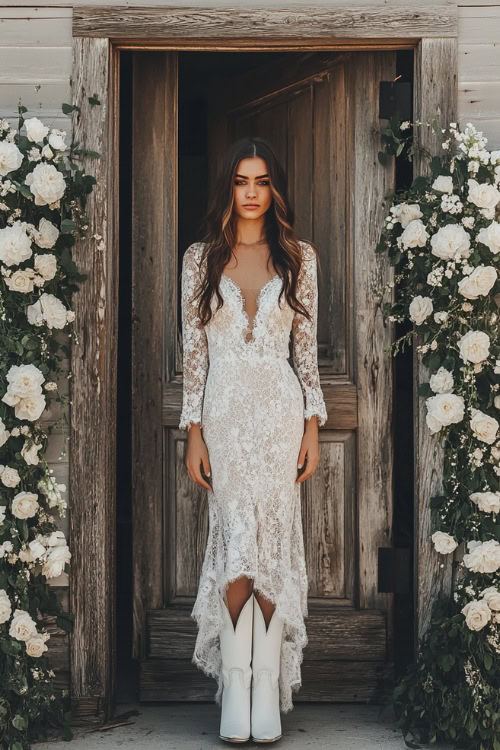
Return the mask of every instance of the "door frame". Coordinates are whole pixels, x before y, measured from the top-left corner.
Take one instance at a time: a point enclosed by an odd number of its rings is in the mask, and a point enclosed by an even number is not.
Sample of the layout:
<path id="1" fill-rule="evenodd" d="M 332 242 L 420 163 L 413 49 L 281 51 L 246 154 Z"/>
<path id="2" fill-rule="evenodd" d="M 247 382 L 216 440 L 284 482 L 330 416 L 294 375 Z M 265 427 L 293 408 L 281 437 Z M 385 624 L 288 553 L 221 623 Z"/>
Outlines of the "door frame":
<path id="1" fill-rule="evenodd" d="M 439 105 L 444 121 L 457 120 L 457 5 L 383 6 L 340 7 L 332 0 L 331 7 L 244 7 L 240 8 L 81 6 L 73 7 L 72 46 L 72 102 L 79 107 L 73 111 L 73 134 L 86 148 L 100 152 L 100 159 L 84 158 L 81 166 L 97 180 L 87 203 L 88 237 L 77 241 L 73 253 L 76 264 L 89 276 L 74 300 L 77 345 L 71 352 L 72 388 L 70 474 L 70 534 L 72 554 L 69 606 L 76 619 L 70 641 L 72 710 L 75 723 L 101 723 L 113 714 L 116 698 L 115 544 L 116 540 L 116 417 L 118 313 L 118 175 L 120 50 L 255 50 L 310 51 L 414 49 L 414 117 L 427 122 Z M 431 441 L 418 388 L 429 377 L 414 348 L 413 389 L 415 441 L 415 513 L 414 598 L 416 622 L 415 652 L 428 624 L 432 603 L 439 594 L 451 592 L 452 560 L 445 560 L 434 551 L 430 540 L 430 495 L 439 490 L 442 455 Z M 423 128 L 421 144 L 431 149 L 440 144 L 437 135 Z M 87 99 L 97 95 L 101 106 L 93 106 Z"/>

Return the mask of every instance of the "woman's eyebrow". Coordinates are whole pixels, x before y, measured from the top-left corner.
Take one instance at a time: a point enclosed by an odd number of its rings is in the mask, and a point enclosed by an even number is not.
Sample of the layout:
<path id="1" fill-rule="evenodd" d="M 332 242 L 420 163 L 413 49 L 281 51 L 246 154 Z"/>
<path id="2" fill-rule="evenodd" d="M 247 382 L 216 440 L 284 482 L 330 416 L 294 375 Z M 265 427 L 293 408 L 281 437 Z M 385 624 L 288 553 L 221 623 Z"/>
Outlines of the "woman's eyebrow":
<path id="1" fill-rule="evenodd" d="M 257 175 L 255 179 L 260 179 L 264 177 L 268 177 L 269 176 L 266 172 L 266 174 L 258 176 Z M 236 174 L 236 177 L 240 177 L 245 179 L 249 179 L 248 176 L 243 175 L 239 174 Z"/>

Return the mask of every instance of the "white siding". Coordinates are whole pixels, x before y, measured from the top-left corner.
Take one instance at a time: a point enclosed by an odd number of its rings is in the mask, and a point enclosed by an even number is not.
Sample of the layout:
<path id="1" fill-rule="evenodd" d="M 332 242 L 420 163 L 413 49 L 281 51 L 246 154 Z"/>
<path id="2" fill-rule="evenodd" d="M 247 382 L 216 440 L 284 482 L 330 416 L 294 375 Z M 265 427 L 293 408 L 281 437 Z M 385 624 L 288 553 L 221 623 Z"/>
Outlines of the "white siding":
<path id="1" fill-rule="evenodd" d="M 29 109 L 28 116 L 36 115 L 67 131 L 69 141 L 71 136 L 71 119 L 62 115 L 60 107 L 63 101 L 69 102 L 70 90 L 72 5 L 102 5 L 104 0 L 84 0 L 72 3 L 51 2 L 50 7 L 33 6 L 22 1 L 0 8 L 0 114 L 15 124 L 18 100 Z M 459 7 L 459 121 L 464 124 L 470 120 L 482 130 L 488 139 L 490 148 L 500 148 L 500 5 L 498 1 L 478 0 Z M 58 481 L 66 484 L 68 490 L 65 494 L 70 505 L 68 474 L 68 455 L 63 455 L 63 431 L 56 425 L 51 434 L 48 459 Z M 130 5 L 147 7 L 148 5 L 207 6 L 206 0 L 179 0 L 170 3 L 148 2 L 144 0 L 114 0 L 107 5 Z M 245 3 L 232 0 L 220 0 L 211 7 L 258 6 L 269 7 L 269 0 Z M 344 5 L 346 0 L 321 0 L 313 3 L 318 6 Z M 46 414 L 46 424 L 56 424 L 59 414 Z M 288 0 L 286 4 L 307 7 L 307 0 Z M 68 534 L 69 508 L 67 516 L 59 525 Z M 400 5 L 413 5 L 415 0 L 397 0 Z M 63 376 L 60 387 L 67 392 L 68 381 Z M 375 0 L 372 4 L 386 4 L 386 0 Z M 50 581 L 55 585 L 63 582 L 62 578 Z"/>

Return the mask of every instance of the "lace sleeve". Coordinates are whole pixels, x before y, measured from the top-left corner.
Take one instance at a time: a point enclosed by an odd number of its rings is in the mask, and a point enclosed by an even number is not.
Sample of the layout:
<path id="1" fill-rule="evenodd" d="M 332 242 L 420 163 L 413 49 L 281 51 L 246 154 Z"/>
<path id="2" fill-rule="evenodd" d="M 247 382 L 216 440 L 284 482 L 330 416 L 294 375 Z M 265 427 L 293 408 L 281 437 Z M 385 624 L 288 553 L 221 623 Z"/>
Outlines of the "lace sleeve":
<path id="1" fill-rule="evenodd" d="M 306 243 L 302 243 L 304 250 L 303 260 L 298 280 L 297 291 L 297 297 L 311 315 L 311 320 L 306 319 L 302 314 L 295 312 L 292 325 L 293 337 L 293 361 L 305 398 L 305 405 L 304 418 L 308 419 L 317 414 L 319 425 L 323 425 L 328 417 L 320 382 L 317 357 L 317 322 L 318 300 L 317 273 L 317 262 L 313 248 Z"/>
<path id="2" fill-rule="evenodd" d="M 199 267 L 196 257 L 196 245 L 191 245 L 186 251 L 183 258 L 181 284 L 182 326 L 183 358 L 183 395 L 182 408 L 179 425 L 179 429 L 187 431 L 192 423 L 201 423 L 203 398 L 209 363 L 207 338 L 205 328 L 201 325 L 198 315 L 198 299 L 193 299 L 200 278 Z"/>

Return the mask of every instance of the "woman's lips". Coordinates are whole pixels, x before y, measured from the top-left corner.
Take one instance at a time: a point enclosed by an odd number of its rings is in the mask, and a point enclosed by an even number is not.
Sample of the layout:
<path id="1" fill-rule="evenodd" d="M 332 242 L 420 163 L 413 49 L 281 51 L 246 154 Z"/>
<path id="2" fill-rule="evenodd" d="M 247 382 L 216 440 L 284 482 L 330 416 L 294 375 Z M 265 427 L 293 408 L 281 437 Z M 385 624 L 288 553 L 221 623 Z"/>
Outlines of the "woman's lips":
<path id="1" fill-rule="evenodd" d="M 246 205 L 244 203 L 244 207 L 251 210 L 251 209 L 255 209 L 259 207 L 259 206 L 254 204 L 250 204 Z"/>

